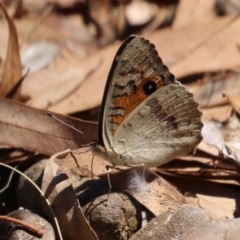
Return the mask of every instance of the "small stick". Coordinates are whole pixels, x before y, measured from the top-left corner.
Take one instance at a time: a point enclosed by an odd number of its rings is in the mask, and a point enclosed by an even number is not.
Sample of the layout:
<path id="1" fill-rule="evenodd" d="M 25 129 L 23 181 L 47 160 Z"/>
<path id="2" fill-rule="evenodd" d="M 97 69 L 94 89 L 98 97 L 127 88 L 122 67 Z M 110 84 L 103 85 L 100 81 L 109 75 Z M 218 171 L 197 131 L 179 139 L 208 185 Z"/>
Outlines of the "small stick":
<path id="1" fill-rule="evenodd" d="M 42 230 L 24 221 L 14 218 L 7 216 L 0 215 L 0 220 L 8 221 L 12 223 L 14 223 L 28 229 L 29 230 L 33 232 L 39 237 L 41 238 L 43 235 L 44 234 Z"/>

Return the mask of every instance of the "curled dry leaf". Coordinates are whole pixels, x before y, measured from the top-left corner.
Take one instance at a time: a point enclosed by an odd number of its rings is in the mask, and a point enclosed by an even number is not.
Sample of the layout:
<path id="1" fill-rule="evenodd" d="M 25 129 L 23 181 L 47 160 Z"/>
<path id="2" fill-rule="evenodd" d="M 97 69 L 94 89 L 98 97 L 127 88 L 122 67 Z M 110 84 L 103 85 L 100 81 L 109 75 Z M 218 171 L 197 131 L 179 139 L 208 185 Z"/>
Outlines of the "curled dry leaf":
<path id="1" fill-rule="evenodd" d="M 63 239 L 78 239 L 78 237 L 82 239 L 97 239 L 96 236 L 86 220 L 76 197 L 76 195 L 69 180 L 67 175 L 62 171 L 58 171 L 59 168 L 57 164 L 48 159 L 44 159 L 37 162 L 27 169 L 24 173 L 36 183 L 41 189 L 43 191 L 51 206 L 59 224 L 61 233 L 63 235 Z M 28 182 L 25 178 L 21 177 L 18 186 L 17 190 L 18 204 L 28 208 L 42 216 L 46 217 L 51 220 L 52 224 L 55 228 L 55 224 L 52 218 L 49 208 L 46 204 L 45 200 L 39 196 L 39 193 L 32 184 Z M 78 179 L 82 175 L 80 170 L 75 168 L 74 177 Z M 71 182 L 73 178 L 71 175 Z M 56 161 L 60 161 L 57 158 Z"/>
<path id="2" fill-rule="evenodd" d="M 42 189 L 46 197 L 49 201 L 58 220 L 62 235 L 64 239 L 87 239 L 91 240 L 93 239 L 97 239 L 97 237 L 89 225 L 84 216 L 71 184 L 70 183 L 66 174 L 62 173 L 58 174 L 58 165 L 50 160 L 47 164 L 44 170 L 43 178 L 42 183 Z"/>
<path id="3" fill-rule="evenodd" d="M 112 192 L 109 204 L 106 204 L 109 189 L 108 184 L 104 181 L 95 177 L 93 178 L 86 166 L 80 167 L 76 167 L 76 163 L 72 161 L 71 165 L 68 160 L 64 165 L 62 159 L 54 159 L 60 165 L 59 169 L 56 167 L 58 174 L 67 174 L 69 178 L 69 182 L 73 186 L 74 190 L 83 209 L 83 212 L 90 224 L 100 239 L 123 239 L 120 237 L 129 238 L 141 225 L 141 208 L 139 203 L 127 195 L 123 193 Z M 65 233 L 64 235 L 69 237 L 68 231 L 69 231 L 73 228 L 69 226 L 71 224 L 79 226 L 82 224 L 77 218 L 75 211 L 74 206 L 71 206 L 71 196 L 72 192 L 67 192 L 68 185 L 61 192 L 58 185 L 53 188 L 49 188 L 48 184 L 51 182 L 51 187 L 56 179 L 52 177 L 52 172 L 55 172 L 54 168 L 55 164 L 46 166 L 44 175 L 42 175 L 42 171 L 46 163 L 46 159 L 41 162 L 38 162 L 32 166 L 26 171 L 24 173 L 40 186 L 42 181 L 43 189 L 52 189 L 50 195 L 46 191 L 46 195 L 52 204 L 54 209 L 57 208 L 57 217 L 62 229 Z M 39 198 L 39 195 L 27 180 L 21 177 L 18 189 L 18 203 L 22 206 L 27 207 L 40 214 L 45 216 L 48 211 L 44 206 L 45 206 L 44 202 Z M 69 213 L 63 213 L 66 209 L 70 209 L 69 212 L 73 214 L 73 218 Z M 59 198 L 64 198 L 63 202 L 57 200 Z M 73 219 L 72 221 L 66 223 L 67 219 Z M 84 233 L 83 228 L 81 228 L 82 234 Z M 44 209 L 45 213 L 41 210 Z"/>
<path id="4" fill-rule="evenodd" d="M 3 3 L 0 0 L 0 6 L 3 11 L 3 12 L 8 23 L 9 29 L 9 33 L 8 48 L 2 76 L 0 80 L 0 96 L 6 96 L 17 84 L 21 79 L 22 75 L 21 63 L 19 49 L 17 32 L 14 24 L 12 19 L 9 17 L 7 12 Z M 14 96 L 15 99 L 20 99 L 20 89 L 18 89 Z"/>
<path id="5" fill-rule="evenodd" d="M 55 114 L 59 119 L 81 131 L 84 133 L 82 134 L 58 122 L 54 119 L 48 116 L 46 111 L 32 108 L 11 100 L 0 98 L 0 107 L 1 111 L 0 118 L 0 143 L 2 146 L 15 147 L 20 147 L 30 151 L 37 152 L 49 155 L 69 149 L 75 149 L 84 144 L 89 143 L 96 139 L 97 125 L 93 123 L 78 120 L 78 119 L 61 115 Z"/>
<path id="6" fill-rule="evenodd" d="M 17 186 L 16 190 L 17 200 L 18 206 L 20 206 L 30 210 L 35 213 L 41 216 L 47 216 L 45 215 L 43 206 L 46 204 L 43 198 L 41 198 L 39 193 L 36 189 L 34 185 L 25 178 L 22 176 L 20 176 Z M 29 161 L 32 163 L 30 167 L 27 168 L 23 173 L 33 181 L 36 185 L 40 187 L 41 186 L 42 178 L 43 171 L 47 163 L 48 159 L 41 157 L 37 157 L 29 158 Z"/>
<path id="7" fill-rule="evenodd" d="M 108 183 L 96 177 L 92 178 L 92 174 L 87 168 L 87 166 L 82 166 L 76 167 L 76 162 L 72 159 L 68 160 L 64 163 L 65 159 L 54 159 L 55 163 L 44 160 L 33 165 L 28 169 L 24 173 L 40 186 L 42 182 L 42 189 L 47 192 L 45 194 L 51 203 L 64 235 L 69 239 L 71 235 L 68 231 L 71 231 L 82 239 L 89 239 L 88 235 L 84 233 L 84 227 L 79 228 L 83 224 L 78 218 L 77 209 L 75 209 L 75 200 L 71 201 L 73 197 L 72 194 L 77 195 L 79 202 L 83 209 L 83 212 L 93 229 L 97 234 L 100 239 L 128 239 L 141 225 L 141 208 L 139 203 L 124 193 L 119 193 L 113 188 L 108 205 L 106 202 L 108 196 L 109 188 Z M 39 194 L 31 184 L 25 179 L 21 177 L 18 188 L 18 204 L 22 206 L 27 207 L 33 211 L 44 216 L 49 216 L 49 209 L 45 207 L 43 199 L 39 198 Z M 73 186 L 75 194 L 67 189 L 71 186 L 63 184 L 66 174 L 69 178 L 68 182 Z M 77 226 L 83 235 L 79 235 L 78 231 L 71 229 Z M 60 179 L 61 183 L 55 183 Z M 42 175 L 43 167 L 45 169 Z M 56 172 L 57 176 L 53 176 Z M 56 164 L 59 164 L 59 169 Z M 63 188 L 61 190 L 61 184 Z"/>

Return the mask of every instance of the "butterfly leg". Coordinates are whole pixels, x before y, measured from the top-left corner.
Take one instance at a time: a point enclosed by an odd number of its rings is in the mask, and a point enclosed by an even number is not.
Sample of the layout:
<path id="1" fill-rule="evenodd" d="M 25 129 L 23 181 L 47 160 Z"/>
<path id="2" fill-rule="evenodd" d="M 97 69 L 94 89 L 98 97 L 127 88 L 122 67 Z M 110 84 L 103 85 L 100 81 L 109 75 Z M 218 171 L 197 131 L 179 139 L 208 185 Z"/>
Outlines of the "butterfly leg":
<path id="1" fill-rule="evenodd" d="M 106 167 L 107 171 L 108 184 L 109 188 L 108 196 L 106 204 L 108 204 L 109 200 L 112 187 L 110 177 L 110 173 L 114 167 L 114 166 L 107 165 Z"/>

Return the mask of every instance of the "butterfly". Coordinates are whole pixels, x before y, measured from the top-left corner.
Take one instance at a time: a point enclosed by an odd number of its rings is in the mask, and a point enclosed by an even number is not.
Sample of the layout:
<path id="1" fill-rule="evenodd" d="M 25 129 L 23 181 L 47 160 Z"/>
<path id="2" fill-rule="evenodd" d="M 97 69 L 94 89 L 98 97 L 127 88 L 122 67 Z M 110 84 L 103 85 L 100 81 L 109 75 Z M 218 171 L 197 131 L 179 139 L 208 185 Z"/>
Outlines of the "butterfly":
<path id="1" fill-rule="evenodd" d="M 163 63 L 156 50 L 154 45 L 144 38 L 134 35 L 130 35 L 122 44 L 117 52 L 112 64 L 105 87 L 98 125 L 98 142 L 92 144 L 91 149 L 94 154 L 102 157 L 107 160 L 114 166 L 130 166 L 143 165 L 147 167 L 152 167 L 164 164 L 178 156 L 187 155 L 193 153 L 196 147 L 201 140 L 201 131 L 202 127 L 201 118 L 201 113 L 196 102 L 194 101 L 193 94 L 189 92 L 186 87 L 176 80 L 174 76 Z"/>

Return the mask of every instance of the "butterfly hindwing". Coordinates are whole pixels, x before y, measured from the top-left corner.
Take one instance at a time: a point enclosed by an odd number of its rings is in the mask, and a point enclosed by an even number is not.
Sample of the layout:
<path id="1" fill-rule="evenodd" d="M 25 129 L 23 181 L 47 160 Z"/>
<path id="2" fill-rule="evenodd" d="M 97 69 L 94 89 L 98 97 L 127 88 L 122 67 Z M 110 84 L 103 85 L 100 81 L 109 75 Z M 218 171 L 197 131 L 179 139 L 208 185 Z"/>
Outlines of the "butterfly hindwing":
<path id="1" fill-rule="evenodd" d="M 117 130 L 114 136 L 113 142 L 114 150 L 120 154 L 130 155 L 126 157 L 128 165 L 144 164 L 147 166 L 153 166 L 160 165 L 172 159 L 177 156 L 187 155 L 193 152 L 196 146 L 201 139 L 201 130 L 202 124 L 200 119 L 201 115 L 197 104 L 193 99 L 192 94 L 187 91 L 186 87 L 179 85 L 168 85 L 154 92 L 146 101 L 141 104 L 127 117 L 123 123 Z"/>

